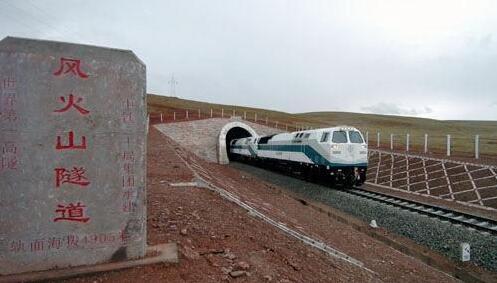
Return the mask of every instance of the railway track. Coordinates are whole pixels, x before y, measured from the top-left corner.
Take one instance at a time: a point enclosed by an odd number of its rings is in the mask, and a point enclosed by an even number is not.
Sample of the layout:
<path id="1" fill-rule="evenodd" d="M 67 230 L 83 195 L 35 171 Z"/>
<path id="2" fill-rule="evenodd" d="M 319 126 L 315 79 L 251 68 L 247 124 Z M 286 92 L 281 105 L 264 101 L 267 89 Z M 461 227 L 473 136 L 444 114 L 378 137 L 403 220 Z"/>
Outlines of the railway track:
<path id="1" fill-rule="evenodd" d="M 424 215 L 435 218 L 455 224 L 460 225 L 486 233 L 497 235 L 497 221 L 490 219 L 461 212 L 455 211 L 439 206 L 422 203 L 393 196 L 381 193 L 369 191 L 361 188 L 353 188 L 351 189 L 342 189 L 343 192 L 389 205 L 395 207 Z"/>
<path id="2" fill-rule="evenodd" d="M 463 226 L 467 228 L 476 230 L 484 234 L 486 233 L 494 235 L 497 235 L 497 221 L 495 220 L 462 212 L 452 210 L 439 206 L 414 201 L 386 194 L 370 191 L 363 188 L 355 187 L 350 189 L 338 188 L 339 191 L 357 196 L 409 211 L 424 215 L 457 225 Z M 300 172 L 289 172 L 289 176 L 308 182 L 309 180 L 300 176 Z M 310 181 L 319 185 L 327 186 L 326 183 Z M 286 174 L 288 177 L 288 172 Z"/>

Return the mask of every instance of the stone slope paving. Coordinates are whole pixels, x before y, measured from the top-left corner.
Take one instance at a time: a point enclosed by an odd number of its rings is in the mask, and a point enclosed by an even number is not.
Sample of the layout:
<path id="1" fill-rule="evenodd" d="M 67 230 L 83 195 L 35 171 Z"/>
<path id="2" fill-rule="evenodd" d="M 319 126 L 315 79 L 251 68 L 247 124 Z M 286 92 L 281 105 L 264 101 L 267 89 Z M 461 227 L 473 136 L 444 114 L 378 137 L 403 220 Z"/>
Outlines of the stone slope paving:
<path id="1" fill-rule="evenodd" d="M 217 162 L 216 152 L 219 134 L 222 128 L 228 123 L 236 121 L 244 123 L 254 129 L 258 135 L 267 135 L 282 132 L 282 131 L 273 128 L 239 119 L 214 118 L 209 119 L 181 122 L 154 125 L 158 130 L 201 158 L 211 162 Z"/>

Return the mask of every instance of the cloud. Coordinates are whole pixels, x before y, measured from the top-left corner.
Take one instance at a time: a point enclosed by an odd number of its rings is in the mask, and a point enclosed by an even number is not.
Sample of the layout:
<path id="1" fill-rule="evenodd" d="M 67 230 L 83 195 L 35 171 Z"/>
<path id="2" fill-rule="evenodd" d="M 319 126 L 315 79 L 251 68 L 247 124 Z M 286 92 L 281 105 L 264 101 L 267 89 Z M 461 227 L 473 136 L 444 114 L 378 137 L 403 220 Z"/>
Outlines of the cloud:
<path id="1" fill-rule="evenodd" d="M 485 36 L 480 38 L 480 46 L 484 48 L 488 47 L 492 44 L 493 40 L 493 36 L 492 34 L 488 34 Z"/>
<path id="2" fill-rule="evenodd" d="M 414 108 L 405 108 L 393 103 L 381 102 L 374 105 L 361 107 L 361 110 L 367 112 L 377 114 L 405 115 L 414 116 L 433 113 L 433 111 L 430 107 L 426 106 L 418 109 Z"/>
<path id="3" fill-rule="evenodd" d="M 446 119 L 497 119 L 496 103 L 497 83 L 494 70 L 497 63 L 497 18 L 497 1 L 473 1 L 471 5 L 457 4 L 452 1 L 396 1 L 391 5 L 377 5 L 372 1 L 351 5 L 347 2 L 323 0 L 313 1 L 241 1 L 147 1 L 147 5 L 137 8 L 136 1 L 129 0 L 119 1 L 118 12 L 113 1 L 68 1 L 44 0 L 43 5 L 30 3 L 35 1 L 0 0 L 4 17 L 0 17 L 0 39 L 7 35 L 64 41 L 133 50 L 147 66 L 147 91 L 159 94 L 170 93 L 168 82 L 173 72 L 179 84 L 175 92 L 178 97 L 224 104 L 231 104 L 276 109 L 287 112 L 346 111 L 361 111 Z M 77 18 L 65 11 L 77 11 Z M 491 111 L 480 111 L 491 107 Z"/>

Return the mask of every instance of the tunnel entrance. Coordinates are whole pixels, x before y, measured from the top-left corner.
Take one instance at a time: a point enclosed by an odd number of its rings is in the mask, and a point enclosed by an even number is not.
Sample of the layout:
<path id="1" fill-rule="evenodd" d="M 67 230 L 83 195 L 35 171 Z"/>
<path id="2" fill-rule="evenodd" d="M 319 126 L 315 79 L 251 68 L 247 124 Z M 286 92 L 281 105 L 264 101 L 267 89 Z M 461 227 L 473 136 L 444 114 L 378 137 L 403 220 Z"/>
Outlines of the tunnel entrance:
<path id="1" fill-rule="evenodd" d="M 241 122 L 232 122 L 225 125 L 221 130 L 219 135 L 218 148 L 218 162 L 221 164 L 228 164 L 231 157 L 229 153 L 229 145 L 232 140 L 245 137 L 254 137 L 258 134 L 249 126 Z"/>
<path id="2" fill-rule="evenodd" d="M 232 160 L 232 156 L 229 150 L 231 141 L 234 139 L 237 139 L 247 137 L 251 137 L 252 135 L 246 130 L 240 127 L 234 127 L 227 132 L 226 137 L 226 147 L 227 151 L 228 159 L 230 162 Z"/>

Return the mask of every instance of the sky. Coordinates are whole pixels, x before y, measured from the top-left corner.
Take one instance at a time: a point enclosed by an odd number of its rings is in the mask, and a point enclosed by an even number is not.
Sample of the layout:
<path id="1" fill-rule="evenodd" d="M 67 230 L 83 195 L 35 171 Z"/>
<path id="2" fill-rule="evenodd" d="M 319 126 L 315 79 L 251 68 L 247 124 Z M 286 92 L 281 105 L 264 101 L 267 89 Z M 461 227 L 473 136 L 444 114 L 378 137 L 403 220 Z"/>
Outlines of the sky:
<path id="1" fill-rule="evenodd" d="M 458 1 L 454 0 L 408 1 L 345 1 L 323 0 L 304 1 L 260 0 L 191 1 L 187 0 L 165 1 L 104 1 L 0 0 L 0 37 L 14 36 L 63 41 L 133 50 L 147 66 L 147 87 L 149 93 L 171 95 L 170 80 L 173 73 L 176 81 L 175 97 L 218 103 L 258 107 L 290 112 L 341 111 L 411 116 L 450 120 L 497 120 L 497 1 Z"/>

